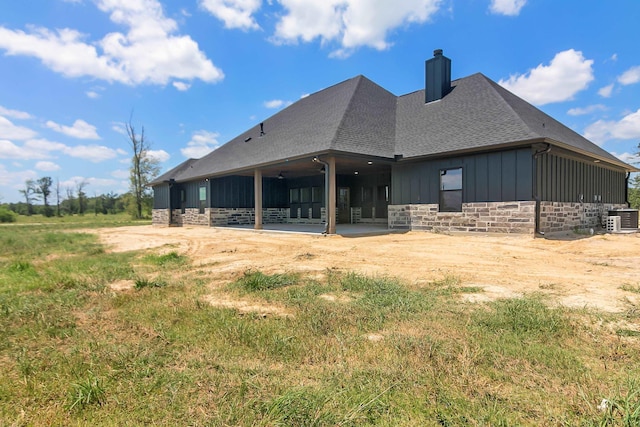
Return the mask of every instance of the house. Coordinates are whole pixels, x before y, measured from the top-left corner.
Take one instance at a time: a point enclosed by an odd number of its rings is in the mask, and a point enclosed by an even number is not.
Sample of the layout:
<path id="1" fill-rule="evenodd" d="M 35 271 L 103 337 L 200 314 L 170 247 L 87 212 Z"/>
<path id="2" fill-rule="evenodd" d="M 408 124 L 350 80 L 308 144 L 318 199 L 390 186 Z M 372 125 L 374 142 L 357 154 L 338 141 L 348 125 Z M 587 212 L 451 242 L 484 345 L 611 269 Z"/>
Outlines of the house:
<path id="1" fill-rule="evenodd" d="M 383 223 L 391 229 L 525 233 L 560 231 L 597 226 L 609 209 L 627 207 L 627 181 L 633 168 L 481 74 L 477 74 L 451 81 L 451 61 L 438 49 L 426 63 L 426 88 L 398 97 L 363 76 L 355 77 L 303 98 L 200 159 L 190 159 L 151 182 L 154 192 L 153 223 L 157 225 L 195 225 L 218 226 L 253 224 L 258 230 L 266 223 L 325 223 L 327 233 L 335 233 L 337 223 Z"/>

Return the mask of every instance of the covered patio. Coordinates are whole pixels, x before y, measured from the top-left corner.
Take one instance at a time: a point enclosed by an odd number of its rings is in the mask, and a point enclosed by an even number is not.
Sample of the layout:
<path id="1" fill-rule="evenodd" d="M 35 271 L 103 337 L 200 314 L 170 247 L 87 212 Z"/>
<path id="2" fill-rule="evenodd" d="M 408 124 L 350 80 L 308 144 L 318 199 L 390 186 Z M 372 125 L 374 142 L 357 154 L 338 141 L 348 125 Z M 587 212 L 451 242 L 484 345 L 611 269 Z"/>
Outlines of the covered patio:
<path id="1" fill-rule="evenodd" d="M 283 223 L 281 224 L 263 224 L 262 228 L 256 230 L 254 225 L 250 224 L 233 226 L 225 226 L 219 228 L 241 230 L 264 232 L 321 235 L 325 234 L 325 224 L 301 224 Z M 406 232 L 406 230 L 389 229 L 386 224 L 337 224 L 335 234 L 345 237 L 353 237 L 371 235 L 381 235 L 385 234 Z"/>

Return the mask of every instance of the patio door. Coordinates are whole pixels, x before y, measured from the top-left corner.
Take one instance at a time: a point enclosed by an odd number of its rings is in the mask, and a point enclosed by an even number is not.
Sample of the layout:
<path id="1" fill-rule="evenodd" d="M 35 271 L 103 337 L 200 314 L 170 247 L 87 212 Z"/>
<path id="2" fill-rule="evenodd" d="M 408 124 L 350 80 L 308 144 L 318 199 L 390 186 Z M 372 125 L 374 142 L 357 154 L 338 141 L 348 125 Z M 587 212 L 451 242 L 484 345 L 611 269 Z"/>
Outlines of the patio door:
<path id="1" fill-rule="evenodd" d="M 349 187 L 339 187 L 337 196 L 337 206 L 338 212 L 337 223 L 350 223 L 350 191 Z"/>

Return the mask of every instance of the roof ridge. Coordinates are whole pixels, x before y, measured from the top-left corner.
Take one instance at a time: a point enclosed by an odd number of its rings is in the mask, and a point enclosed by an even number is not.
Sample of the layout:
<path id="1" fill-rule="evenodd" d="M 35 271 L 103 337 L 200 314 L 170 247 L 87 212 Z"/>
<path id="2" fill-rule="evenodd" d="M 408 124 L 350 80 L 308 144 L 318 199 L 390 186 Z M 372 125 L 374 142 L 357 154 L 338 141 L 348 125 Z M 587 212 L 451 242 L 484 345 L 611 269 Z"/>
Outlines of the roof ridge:
<path id="1" fill-rule="evenodd" d="M 348 102 L 343 112 L 340 120 L 330 144 L 329 145 L 330 149 L 334 149 L 341 129 L 346 120 L 347 114 L 355 99 L 355 95 L 360 87 L 363 79 L 367 79 L 361 74 L 359 74 L 352 79 L 357 79 L 357 82 Z"/>
<path id="2" fill-rule="evenodd" d="M 478 72 L 472 75 L 477 75 L 483 78 L 490 86 L 492 91 L 501 101 L 507 107 L 523 126 L 525 126 L 528 131 L 540 137 L 544 138 L 545 136 L 534 130 L 521 116 L 514 108 L 513 106 L 503 95 L 496 87 L 497 86 L 506 91 L 512 93 L 498 84 L 491 79 L 480 72 Z"/>

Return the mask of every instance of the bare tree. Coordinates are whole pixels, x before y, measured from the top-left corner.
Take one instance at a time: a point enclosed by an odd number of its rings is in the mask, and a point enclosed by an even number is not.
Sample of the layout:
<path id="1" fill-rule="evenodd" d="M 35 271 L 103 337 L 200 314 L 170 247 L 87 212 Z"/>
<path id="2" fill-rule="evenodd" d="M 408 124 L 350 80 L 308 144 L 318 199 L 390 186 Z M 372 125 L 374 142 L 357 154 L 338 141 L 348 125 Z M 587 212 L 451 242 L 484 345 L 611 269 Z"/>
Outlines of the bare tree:
<path id="1" fill-rule="evenodd" d="M 149 152 L 151 145 L 145 138 L 144 127 L 141 127 L 141 133 L 137 134 L 131 120 L 125 125 L 131 148 L 133 153 L 131 161 L 130 174 L 130 191 L 133 196 L 135 205 L 135 218 L 139 219 L 143 217 L 143 208 L 145 196 L 149 196 L 149 191 L 146 185 L 159 173 L 159 166 L 157 160 L 149 156 Z"/>
<path id="2" fill-rule="evenodd" d="M 65 187 L 65 191 L 67 196 L 65 202 L 66 200 L 66 204 L 67 208 L 69 214 L 72 215 L 76 212 L 75 203 L 75 198 L 73 188 L 69 187 Z"/>
<path id="3" fill-rule="evenodd" d="M 18 191 L 24 196 L 27 207 L 27 215 L 29 216 L 33 214 L 33 207 L 32 205 L 33 201 L 37 199 L 36 192 L 36 186 L 34 181 L 30 179 L 25 181 L 25 188 Z"/>
<path id="4" fill-rule="evenodd" d="M 55 192 L 56 198 L 56 216 L 60 217 L 61 215 L 60 205 L 61 203 L 61 190 L 60 185 L 59 178 L 56 178 Z"/>
<path id="5" fill-rule="evenodd" d="M 81 216 L 84 214 L 86 207 L 86 194 L 84 191 L 85 187 L 89 184 L 85 180 L 81 180 L 76 183 L 76 194 L 78 201 L 78 212 Z"/>

